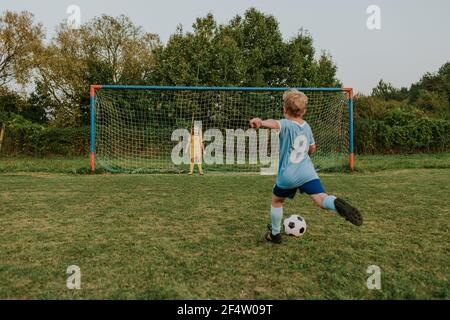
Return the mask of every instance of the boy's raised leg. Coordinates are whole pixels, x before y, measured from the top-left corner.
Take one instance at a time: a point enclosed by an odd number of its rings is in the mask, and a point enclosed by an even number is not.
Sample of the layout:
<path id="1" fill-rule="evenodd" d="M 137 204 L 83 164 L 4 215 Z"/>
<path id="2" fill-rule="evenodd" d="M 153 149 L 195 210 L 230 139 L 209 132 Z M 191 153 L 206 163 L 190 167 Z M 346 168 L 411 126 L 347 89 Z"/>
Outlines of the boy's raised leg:
<path id="1" fill-rule="evenodd" d="M 358 209 L 354 207 L 344 200 L 339 198 L 335 198 L 334 204 L 338 213 L 342 216 L 348 221 L 357 226 L 361 226 L 363 222 L 363 218 L 361 214 Z"/>
<path id="2" fill-rule="evenodd" d="M 358 209 L 354 207 L 344 200 L 331 195 L 324 193 L 317 194 L 311 195 L 311 198 L 321 207 L 325 209 L 335 211 L 337 212 L 348 221 L 357 226 L 361 226 L 363 222 L 362 216 Z"/>

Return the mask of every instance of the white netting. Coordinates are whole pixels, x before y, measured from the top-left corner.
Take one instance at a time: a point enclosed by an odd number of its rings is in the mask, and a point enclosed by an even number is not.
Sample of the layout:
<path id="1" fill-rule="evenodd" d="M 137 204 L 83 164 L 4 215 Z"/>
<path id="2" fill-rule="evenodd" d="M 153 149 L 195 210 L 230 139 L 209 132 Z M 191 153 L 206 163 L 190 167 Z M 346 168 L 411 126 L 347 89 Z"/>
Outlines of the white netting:
<path id="1" fill-rule="evenodd" d="M 189 161 L 180 149 L 189 138 L 193 125 L 200 125 L 205 145 L 207 153 L 203 162 L 205 171 L 256 172 L 271 166 L 270 158 L 277 158 L 276 136 L 266 130 L 249 129 L 249 119 L 256 117 L 267 119 L 282 119 L 282 99 L 283 91 L 256 91 L 200 90 L 158 89 L 114 89 L 106 88 L 95 91 L 95 140 L 97 168 L 103 168 L 110 171 L 137 172 L 183 172 L 189 169 Z M 309 99 L 305 119 L 311 126 L 315 137 L 318 151 L 312 158 L 318 170 L 341 170 L 348 167 L 348 118 L 347 99 L 345 93 L 340 91 L 311 91 L 303 90 Z M 179 158 L 183 156 L 184 161 L 180 163 Z M 179 152 L 178 160 L 173 158 Z"/>

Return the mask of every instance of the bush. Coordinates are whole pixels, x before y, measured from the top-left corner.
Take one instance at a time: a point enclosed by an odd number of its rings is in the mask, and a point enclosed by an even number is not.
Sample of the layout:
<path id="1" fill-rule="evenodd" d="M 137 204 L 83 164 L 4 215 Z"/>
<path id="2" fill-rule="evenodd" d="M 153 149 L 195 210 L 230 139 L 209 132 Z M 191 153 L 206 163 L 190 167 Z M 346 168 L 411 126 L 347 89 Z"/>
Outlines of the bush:
<path id="1" fill-rule="evenodd" d="M 403 102 L 392 100 L 387 101 L 377 97 L 370 96 L 356 95 L 354 99 L 354 117 L 355 121 L 356 121 L 362 118 L 369 118 L 373 119 L 382 120 L 394 109 L 412 110 L 415 108 Z"/>
<path id="2" fill-rule="evenodd" d="M 420 112 L 414 110 L 392 109 L 386 115 L 383 120 L 367 118 L 362 118 L 355 122 L 355 151 L 360 154 L 408 153 L 419 152 L 440 152 L 450 150 L 450 121 L 442 119 L 432 118 L 420 115 Z"/>
<path id="3" fill-rule="evenodd" d="M 83 127 L 79 128 L 47 128 L 43 130 L 40 136 L 39 143 L 40 153 L 45 155 L 50 154 L 54 154 L 70 156 L 81 155 L 87 155 L 89 152 L 89 127 Z"/>
<path id="4" fill-rule="evenodd" d="M 21 116 L 15 115 L 8 123 L 5 135 L 4 145 L 2 149 L 3 154 L 15 155 L 19 154 L 40 156 L 51 155 L 73 156 L 80 155 L 86 155 L 89 151 L 89 127 L 73 128 L 60 128 L 48 127 L 29 121 Z"/>
<path id="5" fill-rule="evenodd" d="M 426 112 L 431 115 L 436 115 L 444 118 L 449 116 L 449 104 L 447 96 L 445 96 L 436 92 L 428 91 L 422 89 L 418 91 L 418 96 L 416 102 L 415 100 L 415 105 L 420 109 Z"/>
<path id="6" fill-rule="evenodd" d="M 445 119 L 432 118 L 424 115 L 422 111 L 407 107 L 396 102 L 383 112 L 377 109 L 370 117 L 355 117 L 355 152 L 359 154 L 380 154 L 426 152 L 441 152 L 450 150 L 450 121 Z M 87 155 L 89 151 L 89 127 L 73 128 L 62 128 L 48 127 L 32 122 L 17 114 L 8 123 L 2 153 L 12 155 L 18 154 L 43 156 L 52 155 L 72 156 Z M 373 102 L 372 97 L 365 102 Z M 170 131 L 166 135 L 170 137 Z"/>

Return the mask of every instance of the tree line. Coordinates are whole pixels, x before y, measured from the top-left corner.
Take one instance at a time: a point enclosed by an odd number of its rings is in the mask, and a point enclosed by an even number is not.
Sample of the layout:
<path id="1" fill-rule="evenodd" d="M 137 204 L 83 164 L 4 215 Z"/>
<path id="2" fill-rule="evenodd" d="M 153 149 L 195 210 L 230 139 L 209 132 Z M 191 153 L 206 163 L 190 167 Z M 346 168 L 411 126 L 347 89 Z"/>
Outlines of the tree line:
<path id="1" fill-rule="evenodd" d="M 357 152 L 365 154 L 388 153 L 402 153 L 450 151 L 450 61 L 439 67 L 438 72 L 428 72 L 417 82 L 412 84 L 409 88 L 396 88 L 389 83 L 381 80 L 369 96 L 359 95 L 355 96 L 355 136 Z"/>
<path id="2" fill-rule="evenodd" d="M 0 147 L 3 140 L 3 153 L 58 154 L 83 154 L 87 151 L 89 115 L 89 84 L 96 84 L 223 86 L 338 87 L 342 85 L 336 75 L 337 67 L 330 54 L 323 52 L 316 54 L 311 34 L 302 29 L 289 40 L 284 40 L 275 17 L 251 8 L 242 15 L 237 15 L 225 24 L 218 24 L 212 14 L 197 18 L 188 33 L 179 25 L 166 43 L 162 43 L 157 34 L 147 32 L 125 15 L 114 17 L 106 15 L 96 17 L 74 30 L 63 22 L 56 29 L 53 37 L 48 40 L 43 27 L 30 12 L 4 12 L 0 17 Z M 400 126 L 388 119 L 404 116 L 401 126 L 412 126 L 410 117 L 429 119 L 440 131 L 449 129 L 450 66 L 448 62 L 436 73 L 427 74 L 417 83 L 408 88 L 397 89 L 381 80 L 370 96 L 356 96 L 355 101 L 355 115 L 357 150 L 365 153 L 426 151 L 421 147 L 405 148 L 385 143 L 384 126 Z M 431 150 L 439 151 L 444 148 L 429 144 Z M 431 130 L 432 139 L 437 139 L 437 133 Z M 402 131 L 401 135 L 417 133 Z"/>

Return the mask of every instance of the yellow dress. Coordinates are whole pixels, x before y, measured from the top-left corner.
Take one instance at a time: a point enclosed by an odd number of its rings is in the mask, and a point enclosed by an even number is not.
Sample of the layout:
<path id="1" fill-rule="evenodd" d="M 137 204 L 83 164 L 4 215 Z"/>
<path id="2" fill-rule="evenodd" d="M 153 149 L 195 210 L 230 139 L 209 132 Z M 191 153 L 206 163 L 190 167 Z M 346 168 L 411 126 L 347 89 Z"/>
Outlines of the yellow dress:
<path id="1" fill-rule="evenodd" d="M 197 164 L 201 164 L 202 162 L 201 140 L 199 135 L 191 135 L 190 144 L 190 151 L 191 163 Z"/>

